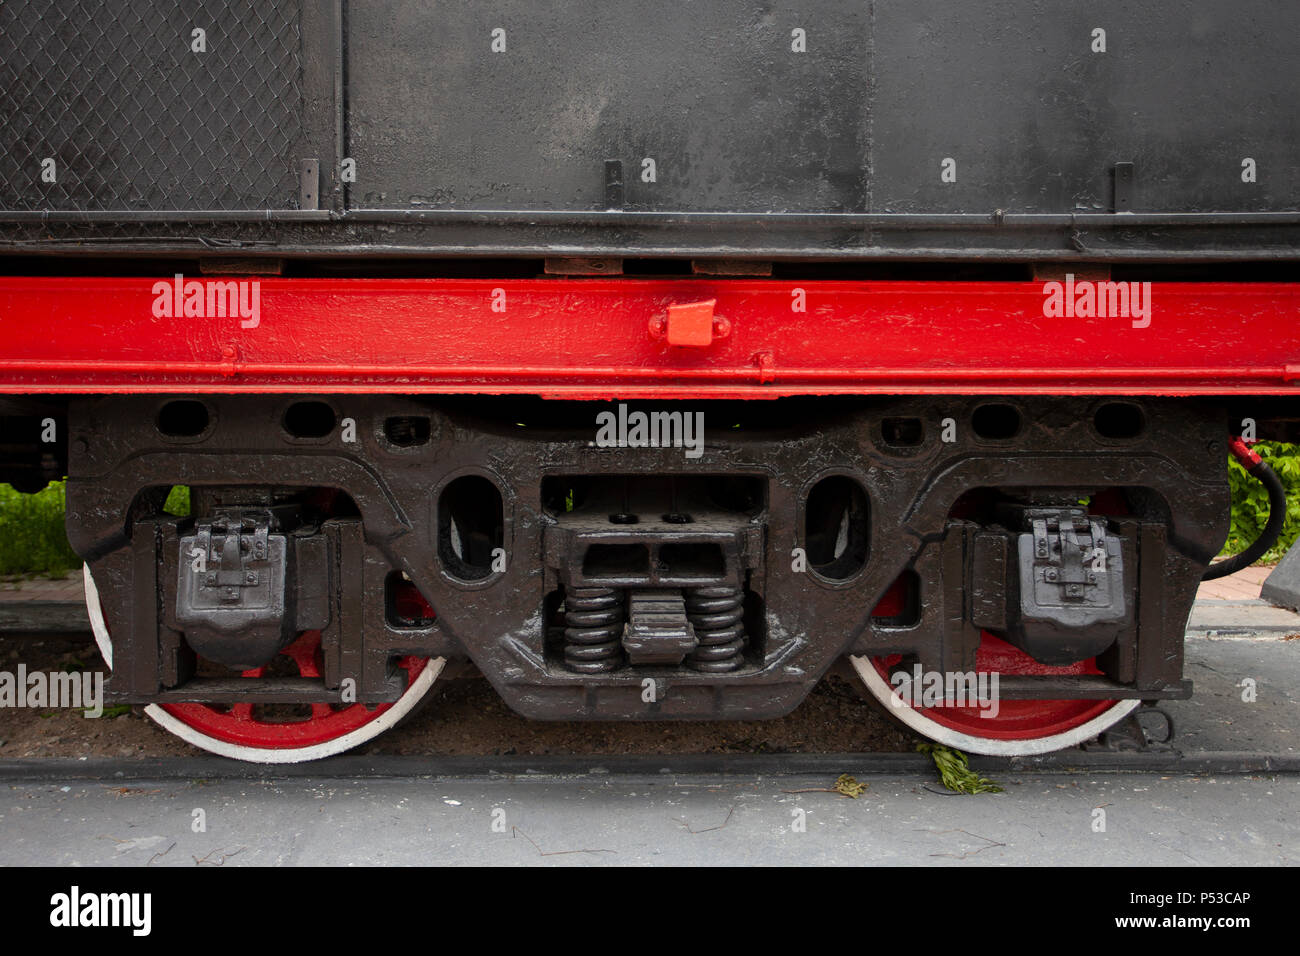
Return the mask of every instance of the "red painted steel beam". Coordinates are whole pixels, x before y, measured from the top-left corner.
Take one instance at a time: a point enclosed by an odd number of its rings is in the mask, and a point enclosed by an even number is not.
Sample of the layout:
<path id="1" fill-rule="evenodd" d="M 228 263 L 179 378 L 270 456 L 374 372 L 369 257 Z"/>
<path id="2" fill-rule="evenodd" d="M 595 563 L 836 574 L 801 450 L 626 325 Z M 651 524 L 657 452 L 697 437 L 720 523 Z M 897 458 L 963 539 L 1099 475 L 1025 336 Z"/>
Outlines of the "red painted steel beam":
<path id="1" fill-rule="evenodd" d="M 943 393 L 1176 394 L 1300 394 L 1300 284 L 1153 283 L 1144 291 L 1150 314 L 1105 317 L 1056 314 L 1046 283 L 789 281 L 765 279 L 336 280 L 267 278 L 244 288 L 247 317 L 210 315 L 231 288 L 212 284 L 255 280 L 205 276 L 176 297 L 173 278 L 0 278 L 0 393 L 254 392 L 518 393 L 570 398 L 765 398 L 801 394 Z M 713 301 L 713 336 L 707 345 L 669 345 L 669 307 Z M 696 322 L 690 340 L 702 342 L 707 325 Z"/>

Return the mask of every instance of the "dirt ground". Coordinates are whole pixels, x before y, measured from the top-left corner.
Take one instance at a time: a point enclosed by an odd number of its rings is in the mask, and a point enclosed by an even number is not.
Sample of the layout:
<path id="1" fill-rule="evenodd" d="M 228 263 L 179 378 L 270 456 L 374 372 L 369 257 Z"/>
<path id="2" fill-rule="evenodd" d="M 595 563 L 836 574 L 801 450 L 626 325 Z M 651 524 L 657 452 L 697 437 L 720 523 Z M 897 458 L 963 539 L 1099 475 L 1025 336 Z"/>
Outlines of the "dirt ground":
<path id="1" fill-rule="evenodd" d="M 511 712 L 481 676 L 439 682 L 422 708 L 403 725 L 376 738 L 355 753 L 417 755 L 603 755 L 636 754 L 882 752 L 911 751 L 914 739 L 861 697 L 850 681 L 833 675 L 824 680 L 795 712 L 777 720 L 698 722 L 544 722 L 527 720 Z M 85 718 L 80 711 L 0 708 L 0 760 L 28 757 L 114 757 L 135 758 L 197 755 L 203 753 L 156 726 L 138 707 L 117 717 Z M 0 643 L 0 669 L 13 672 L 21 662 L 30 670 L 58 671 L 65 668 L 103 670 L 103 663 L 92 643 L 55 639 L 18 639 L 7 635 Z"/>

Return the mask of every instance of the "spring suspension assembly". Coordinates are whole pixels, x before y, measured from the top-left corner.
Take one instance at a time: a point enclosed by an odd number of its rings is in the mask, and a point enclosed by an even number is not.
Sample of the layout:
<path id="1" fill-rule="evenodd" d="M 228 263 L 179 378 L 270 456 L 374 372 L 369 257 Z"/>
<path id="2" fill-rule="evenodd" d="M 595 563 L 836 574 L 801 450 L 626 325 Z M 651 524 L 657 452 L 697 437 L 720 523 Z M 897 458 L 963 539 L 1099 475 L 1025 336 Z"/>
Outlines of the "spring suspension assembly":
<path id="1" fill-rule="evenodd" d="M 576 587 L 567 591 L 565 597 L 564 657 L 566 669 L 583 673 L 600 673 L 614 670 L 621 666 L 623 657 L 621 642 L 625 618 L 624 598 L 622 592 L 612 588 Z"/>
<path id="2" fill-rule="evenodd" d="M 735 670 L 743 664 L 743 654 L 746 638 L 742 619 L 744 598 L 742 589 L 723 586 L 707 586 L 688 591 L 686 598 L 686 612 L 700 644 L 686 658 L 687 666 L 698 671 L 717 673 Z"/>

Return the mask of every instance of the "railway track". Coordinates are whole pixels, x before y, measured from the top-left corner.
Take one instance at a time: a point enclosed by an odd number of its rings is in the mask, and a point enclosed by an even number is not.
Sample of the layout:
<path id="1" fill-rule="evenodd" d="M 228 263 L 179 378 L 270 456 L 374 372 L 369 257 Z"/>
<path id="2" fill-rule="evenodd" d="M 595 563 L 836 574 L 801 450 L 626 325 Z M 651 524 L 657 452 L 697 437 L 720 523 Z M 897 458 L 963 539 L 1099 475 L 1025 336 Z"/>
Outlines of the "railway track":
<path id="1" fill-rule="evenodd" d="M 901 753 L 829 754 L 684 754 L 667 756 L 623 755 L 599 758 L 558 755 L 535 757 L 505 756 L 340 756 L 310 763 L 262 767 L 210 756 L 134 760 L 47 758 L 0 761 L 0 782 L 96 781 L 111 784 L 139 781 L 222 780 L 330 780 L 427 779 L 431 781 L 471 781 L 506 780 L 644 783 L 705 784 L 749 778 L 789 778 L 833 780 L 839 775 L 933 779 L 934 765 L 926 755 Z M 1104 752 L 1068 751 L 1028 758 L 970 757 L 970 767 L 982 775 L 1151 774 L 1204 776 L 1300 774 L 1300 754 L 1270 754 L 1244 751 L 1162 752 Z"/>

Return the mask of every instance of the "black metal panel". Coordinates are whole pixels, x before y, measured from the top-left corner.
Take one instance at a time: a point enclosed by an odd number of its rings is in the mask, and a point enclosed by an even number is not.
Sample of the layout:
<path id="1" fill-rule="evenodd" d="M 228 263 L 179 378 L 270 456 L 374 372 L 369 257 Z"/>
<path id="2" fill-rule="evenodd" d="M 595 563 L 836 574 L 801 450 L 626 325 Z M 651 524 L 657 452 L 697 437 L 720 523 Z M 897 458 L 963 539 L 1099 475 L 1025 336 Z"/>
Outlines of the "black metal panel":
<path id="1" fill-rule="evenodd" d="M 874 79 L 871 109 L 873 211 L 946 213 L 1005 211 L 1011 213 L 1257 211 L 1300 209 L 1300 46 L 1300 5 L 1262 0 L 1216 3 L 1169 0 L 1139 3 L 1000 0 L 881 0 L 873 5 Z M 1112 167 L 1124 161 L 1135 165 L 1131 207 L 1115 209 Z M 940 165 L 945 157 L 957 160 L 957 182 L 941 182 Z M 1244 158 L 1256 160 L 1256 182 L 1242 182 Z M 1093 52 L 1096 29 L 1104 30 L 1105 52 Z"/>
<path id="2" fill-rule="evenodd" d="M 185 3 L 114 3 L 101 0 L 49 3 L 38 0 L 12 0 L 0 5 L 0 206 L 10 210 L 183 210 L 287 208 L 297 203 L 298 186 L 295 150 L 302 122 L 300 3 L 275 0 L 201 0 Z M 42 160 L 54 159 L 55 183 L 42 179 Z M 195 29 L 202 29 L 204 52 L 193 51 Z"/>
<path id="3" fill-rule="evenodd" d="M 605 209 L 605 161 L 623 161 L 628 209 L 779 212 L 861 210 L 865 201 L 867 6 L 853 0 L 751 2 L 731 0 L 661 6 L 637 0 L 607 0 L 599 4 L 430 4 L 419 0 L 394 0 L 381 4 L 350 4 L 348 14 L 348 149 L 359 165 L 351 206 L 456 209 Z M 795 28 L 807 31 L 809 53 L 793 52 Z M 645 181 L 643 160 L 655 160 L 655 182 Z"/>
<path id="4" fill-rule="evenodd" d="M 1071 3 L 1067 0 L 797 0 L 562 3 L 293 2 L 196 0 L 184 7 L 77 0 L 47 12 L 36 0 L 0 4 L 0 248 L 19 254 L 79 254 L 182 255 L 196 247 L 246 256 L 677 256 L 799 259 L 1224 260 L 1300 257 L 1300 49 L 1300 5 L 1259 0 Z M 303 162 L 318 161 L 320 209 L 298 209 Z M 189 52 L 190 30 L 209 22 L 207 54 Z M 40 181 L 40 160 L 57 160 L 58 183 Z M 356 162 L 354 182 L 340 175 L 345 157 Z M 943 160 L 955 161 L 956 181 L 943 181 Z M 1255 182 L 1242 180 L 1245 159 L 1254 161 Z M 1093 51 L 1097 29 L 1105 30 L 1106 52 Z"/>
<path id="5" fill-rule="evenodd" d="M 604 163 L 624 162 L 627 210 L 892 213 L 1109 212 L 1115 209 L 1114 166 L 1134 164 L 1131 211 L 1265 211 L 1300 207 L 1300 112 L 1290 107 L 1300 90 L 1299 9 L 1263 0 L 1245 4 L 1025 3 L 1021 0 L 890 2 L 751 5 L 737 0 L 674 6 L 671 16 L 635 0 L 604 2 L 596 19 L 581 5 L 539 9 L 525 2 L 449 7 L 398 0 L 382 5 L 355 5 L 349 15 L 349 149 L 360 167 L 353 208 L 592 210 L 605 208 Z M 1242 182 L 1242 160 L 1256 162 L 1256 182 Z M 653 157 L 657 181 L 643 182 L 641 163 Z M 956 182 L 943 182 L 941 163 L 956 160 Z M 793 51 L 795 29 L 805 30 L 806 52 Z M 505 50 L 491 50 L 495 29 L 504 30 Z"/>

